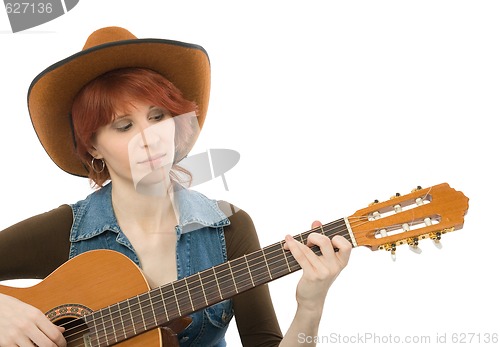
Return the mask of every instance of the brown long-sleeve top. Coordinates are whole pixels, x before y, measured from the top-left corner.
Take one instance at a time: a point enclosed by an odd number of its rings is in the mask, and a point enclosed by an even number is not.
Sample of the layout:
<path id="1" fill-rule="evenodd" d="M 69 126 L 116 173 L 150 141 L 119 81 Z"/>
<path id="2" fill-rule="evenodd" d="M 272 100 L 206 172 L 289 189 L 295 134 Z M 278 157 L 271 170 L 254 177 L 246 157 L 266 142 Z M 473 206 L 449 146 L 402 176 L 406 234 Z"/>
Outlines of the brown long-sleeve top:
<path id="1" fill-rule="evenodd" d="M 32 217 L 14 225 L 0 232 L 0 280 L 32 278 L 40 279 L 44 278 L 68 260 L 70 246 L 69 235 L 73 220 L 72 208 L 68 205 L 62 205 L 54 210 Z M 267 286 L 263 285 L 232 297 L 236 322 L 243 346 L 277 346 L 281 342 L 282 336 Z M 249 215 L 241 209 L 234 213 L 228 213 L 231 224 L 224 229 L 228 256 L 228 260 L 235 259 L 260 248 L 259 242 L 254 225 Z M 235 211 L 234 206 L 221 201 L 220 206 L 223 211 Z"/>

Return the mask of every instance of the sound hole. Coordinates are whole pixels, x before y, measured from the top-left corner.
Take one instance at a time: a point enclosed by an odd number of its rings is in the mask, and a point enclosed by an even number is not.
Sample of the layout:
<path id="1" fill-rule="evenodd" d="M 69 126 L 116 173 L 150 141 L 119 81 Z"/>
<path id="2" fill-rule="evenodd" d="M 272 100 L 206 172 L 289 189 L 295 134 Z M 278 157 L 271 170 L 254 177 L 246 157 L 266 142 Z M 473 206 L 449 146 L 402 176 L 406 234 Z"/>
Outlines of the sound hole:
<path id="1" fill-rule="evenodd" d="M 92 310 L 80 304 L 65 304 L 67 305 L 62 305 L 55 308 L 46 313 L 46 316 L 55 324 L 66 329 L 63 335 L 65 337 L 68 347 L 90 347 L 89 336 L 89 329 L 84 319 L 85 316 L 91 314 Z"/>

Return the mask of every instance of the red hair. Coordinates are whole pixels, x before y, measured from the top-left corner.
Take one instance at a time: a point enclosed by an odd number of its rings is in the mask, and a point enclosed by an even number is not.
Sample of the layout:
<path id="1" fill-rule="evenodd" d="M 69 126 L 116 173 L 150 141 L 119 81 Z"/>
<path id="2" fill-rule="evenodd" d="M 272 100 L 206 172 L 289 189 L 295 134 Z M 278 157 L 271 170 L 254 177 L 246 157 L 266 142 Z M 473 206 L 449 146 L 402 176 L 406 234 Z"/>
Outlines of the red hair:
<path id="1" fill-rule="evenodd" d="M 163 76 L 151 70 L 142 68 L 124 68 L 108 72 L 96 78 L 83 87 L 76 96 L 72 108 L 72 118 L 77 154 L 87 169 L 89 178 L 100 188 L 110 177 L 106 166 L 102 172 L 96 172 L 92 167 L 91 162 L 93 158 L 89 152 L 93 147 L 93 140 L 98 129 L 112 122 L 117 109 L 130 107 L 134 101 L 139 100 L 167 110 L 173 115 L 176 122 L 176 133 L 175 137 L 176 149 L 176 156 L 174 164 L 183 159 L 177 156 L 185 156 L 192 143 L 196 138 L 199 128 L 195 117 L 174 117 L 178 115 L 198 110 L 196 103 L 185 99 L 179 89 Z M 174 168 L 190 176 L 188 172 L 175 164 Z M 100 166 L 95 169 L 100 170 Z"/>

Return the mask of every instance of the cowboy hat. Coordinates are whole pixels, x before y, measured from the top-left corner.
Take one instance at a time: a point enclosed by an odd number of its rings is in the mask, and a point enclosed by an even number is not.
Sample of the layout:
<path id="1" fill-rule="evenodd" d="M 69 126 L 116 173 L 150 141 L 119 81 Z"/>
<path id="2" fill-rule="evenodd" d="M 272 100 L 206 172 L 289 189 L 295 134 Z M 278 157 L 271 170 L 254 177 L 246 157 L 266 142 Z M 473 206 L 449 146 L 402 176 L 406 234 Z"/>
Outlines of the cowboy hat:
<path id="1" fill-rule="evenodd" d="M 210 87 L 210 63 L 206 51 L 200 46 L 182 42 L 162 39 L 139 39 L 125 29 L 118 27 L 106 27 L 93 32 L 88 38 L 81 52 L 72 55 L 48 67 L 33 80 L 28 90 L 28 108 L 33 126 L 42 145 L 52 160 L 64 171 L 79 176 L 87 177 L 87 170 L 76 154 L 70 114 L 73 100 L 82 87 L 95 78 L 109 71 L 121 68 L 132 67 L 147 68 L 160 73 L 180 89 L 186 99 L 196 102 L 198 106 L 198 122 L 201 129 L 204 122 L 208 106 Z"/>

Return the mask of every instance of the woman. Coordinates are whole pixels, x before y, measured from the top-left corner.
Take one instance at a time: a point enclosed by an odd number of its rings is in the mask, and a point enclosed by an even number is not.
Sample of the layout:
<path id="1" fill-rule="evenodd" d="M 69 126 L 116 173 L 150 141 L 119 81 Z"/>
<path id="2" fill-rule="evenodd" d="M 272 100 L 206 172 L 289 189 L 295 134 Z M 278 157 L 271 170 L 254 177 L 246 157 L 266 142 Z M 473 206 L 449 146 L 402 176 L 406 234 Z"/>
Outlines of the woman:
<path id="1" fill-rule="evenodd" d="M 53 65 L 37 76 L 30 87 L 28 100 L 31 118 L 39 139 L 53 161 L 64 170 L 75 175 L 89 177 L 98 189 L 83 200 L 29 219 L 0 232 L 0 252 L 3 258 L 0 268 L 0 279 L 17 278 L 43 278 L 68 259 L 91 250 L 110 249 L 124 254 L 140 267 L 149 285 L 154 288 L 249 253 L 260 248 L 251 219 L 246 213 L 225 202 L 217 202 L 184 187 L 191 175 L 177 165 L 192 147 L 204 122 L 208 104 L 210 76 L 208 56 L 202 47 L 179 42 L 154 39 L 138 39 L 125 29 L 110 27 L 98 30 L 89 37 L 82 51 Z M 351 246 L 345 238 L 336 236 L 331 240 L 319 233 L 310 233 L 307 244 L 320 246 L 322 256 L 315 255 L 310 248 L 289 236 L 285 238 L 284 248 L 290 251 L 303 270 L 296 292 L 297 308 L 295 318 L 283 338 L 276 319 L 267 286 L 262 285 L 190 315 L 192 323 L 177 336 L 180 345 L 225 346 L 224 335 L 234 312 L 243 346 L 299 346 L 299 336 L 314 336 L 317 332 L 325 298 L 330 285 L 348 262 Z M 66 346 L 64 328 L 54 325 L 39 310 L 8 295 L 0 294 L 0 346 Z"/>

